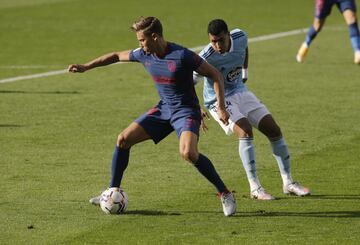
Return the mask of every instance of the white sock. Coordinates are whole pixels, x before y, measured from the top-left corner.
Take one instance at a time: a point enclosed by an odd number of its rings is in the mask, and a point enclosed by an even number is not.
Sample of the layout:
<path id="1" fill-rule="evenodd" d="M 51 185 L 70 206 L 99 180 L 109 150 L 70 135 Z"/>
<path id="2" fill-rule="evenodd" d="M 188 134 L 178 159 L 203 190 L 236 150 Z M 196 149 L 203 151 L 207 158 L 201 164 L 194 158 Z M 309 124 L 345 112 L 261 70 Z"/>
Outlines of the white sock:
<path id="1" fill-rule="evenodd" d="M 254 179 L 248 179 L 249 184 L 250 186 L 250 190 L 251 192 L 260 188 L 261 187 L 261 183 L 260 185 L 258 178 Z"/>
<path id="2" fill-rule="evenodd" d="M 251 138 L 240 138 L 239 141 L 239 154 L 249 182 L 251 192 L 252 191 L 257 189 L 261 186 L 258 178 L 256 174 L 256 168 L 255 153 L 253 143 L 253 139 Z"/>
<path id="3" fill-rule="evenodd" d="M 273 154 L 278 164 L 283 183 L 283 185 L 287 185 L 293 182 L 290 171 L 290 158 L 287 145 L 286 146 L 285 139 L 281 138 L 279 139 L 274 141 L 270 141 L 271 143 Z"/>

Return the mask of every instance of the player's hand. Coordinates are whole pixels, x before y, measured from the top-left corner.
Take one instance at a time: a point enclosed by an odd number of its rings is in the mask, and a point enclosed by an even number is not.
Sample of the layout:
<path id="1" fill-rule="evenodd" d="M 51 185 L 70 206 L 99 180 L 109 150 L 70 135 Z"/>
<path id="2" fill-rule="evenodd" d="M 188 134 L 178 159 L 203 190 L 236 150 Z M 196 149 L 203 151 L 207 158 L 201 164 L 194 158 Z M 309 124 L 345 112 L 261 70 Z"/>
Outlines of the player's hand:
<path id="1" fill-rule="evenodd" d="M 82 73 L 86 71 L 87 70 L 86 66 L 79 64 L 71 64 L 70 66 L 69 64 L 68 70 L 69 72 L 76 73 Z"/>
<path id="2" fill-rule="evenodd" d="M 210 120 L 210 118 L 207 112 L 208 111 L 206 111 L 202 109 L 201 110 L 201 128 L 204 133 L 208 131 L 208 128 L 205 122 L 205 118 L 207 120 Z"/>
<path id="3" fill-rule="evenodd" d="M 228 120 L 230 116 L 228 112 L 225 110 L 227 109 L 221 108 L 218 107 L 217 109 L 217 113 L 221 122 L 225 125 L 228 125 L 229 124 Z"/>

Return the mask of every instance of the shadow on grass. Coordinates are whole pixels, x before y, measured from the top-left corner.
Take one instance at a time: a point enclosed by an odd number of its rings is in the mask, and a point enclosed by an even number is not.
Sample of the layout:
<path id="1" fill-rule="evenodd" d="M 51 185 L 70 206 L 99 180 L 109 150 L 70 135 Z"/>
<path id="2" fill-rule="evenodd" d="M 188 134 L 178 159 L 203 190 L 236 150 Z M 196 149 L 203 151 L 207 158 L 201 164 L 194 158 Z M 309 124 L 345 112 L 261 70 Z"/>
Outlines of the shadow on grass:
<path id="1" fill-rule="evenodd" d="M 30 91 L 12 90 L 0 90 L 0 94 L 2 93 L 7 94 L 5 93 L 14 94 L 81 94 L 77 91 Z"/>
<path id="2" fill-rule="evenodd" d="M 13 128 L 24 127 L 24 125 L 12 124 L 0 124 L 0 128 Z"/>
<path id="3" fill-rule="evenodd" d="M 260 211 L 252 212 L 237 212 L 234 217 L 255 217 L 253 216 L 262 217 L 280 217 L 284 216 L 289 217 L 305 217 L 326 218 L 360 218 L 360 211 L 334 211 L 312 212 L 268 212 L 264 210 L 258 210 Z"/>
<path id="4" fill-rule="evenodd" d="M 347 199 L 354 200 L 360 200 L 360 194 L 358 195 L 312 195 L 306 198 L 315 199 L 338 199 L 349 200 Z"/>
<path id="5" fill-rule="evenodd" d="M 230 217 L 230 218 L 263 217 L 304 217 L 325 218 L 360 218 L 360 211 L 339 211 L 307 212 L 287 212 L 283 211 L 279 212 L 274 212 L 263 210 L 257 210 L 259 211 L 249 212 L 236 212 L 236 214 Z M 184 211 L 181 213 L 186 214 L 201 214 L 199 213 L 208 214 L 216 214 L 214 213 L 222 214 L 222 212 L 202 211 Z"/>
<path id="6" fill-rule="evenodd" d="M 313 195 L 312 193 L 312 195 L 304 197 L 296 197 L 292 196 L 275 198 L 278 200 L 285 199 L 302 198 L 311 199 L 328 200 L 360 200 L 360 194 L 348 195 Z"/>
<path id="7" fill-rule="evenodd" d="M 166 212 L 154 210 L 129 210 L 124 213 L 124 215 L 136 215 L 153 216 L 175 216 L 182 215 L 181 213 L 177 212 Z"/>

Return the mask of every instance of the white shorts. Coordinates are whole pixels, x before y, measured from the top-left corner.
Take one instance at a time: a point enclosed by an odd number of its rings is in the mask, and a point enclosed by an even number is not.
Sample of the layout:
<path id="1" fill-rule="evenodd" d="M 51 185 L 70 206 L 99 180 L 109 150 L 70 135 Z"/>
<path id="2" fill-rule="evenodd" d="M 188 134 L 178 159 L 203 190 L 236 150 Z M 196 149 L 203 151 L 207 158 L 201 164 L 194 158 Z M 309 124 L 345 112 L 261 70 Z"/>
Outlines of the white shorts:
<path id="1" fill-rule="evenodd" d="M 233 133 L 233 128 L 236 122 L 242 118 L 247 118 L 250 123 L 253 127 L 257 128 L 260 121 L 264 116 L 270 114 L 270 113 L 264 104 L 261 103 L 258 99 L 253 93 L 249 91 L 244 91 L 246 92 L 237 93 L 233 95 L 229 96 L 225 98 L 226 108 L 227 112 L 230 114 L 229 123 L 228 125 L 223 124 L 220 120 L 217 113 L 217 102 L 211 105 L 209 111 L 212 116 L 220 125 L 228 136 Z"/>

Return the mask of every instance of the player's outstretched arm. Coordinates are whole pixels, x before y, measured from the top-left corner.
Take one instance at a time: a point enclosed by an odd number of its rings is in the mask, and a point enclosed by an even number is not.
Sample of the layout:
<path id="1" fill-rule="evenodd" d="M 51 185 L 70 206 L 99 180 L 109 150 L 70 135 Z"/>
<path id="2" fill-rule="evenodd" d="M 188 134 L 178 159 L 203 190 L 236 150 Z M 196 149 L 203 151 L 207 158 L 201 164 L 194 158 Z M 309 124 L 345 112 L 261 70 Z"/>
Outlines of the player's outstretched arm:
<path id="1" fill-rule="evenodd" d="M 68 70 L 70 72 L 77 73 L 81 73 L 86 71 L 100 66 L 104 66 L 122 61 L 129 61 L 129 59 L 130 49 L 129 51 L 115 52 L 103 55 L 85 64 L 73 64 L 69 65 Z"/>
<path id="2" fill-rule="evenodd" d="M 217 112 L 221 121 L 226 125 L 228 125 L 229 114 L 228 113 L 225 108 L 225 103 L 224 86 L 224 82 L 222 74 L 214 67 L 208 63 L 206 62 L 202 62 L 202 64 L 197 68 L 196 72 L 203 76 L 204 76 L 208 77 L 212 79 L 214 83 L 214 88 L 216 95 L 217 98 L 218 108 Z"/>

